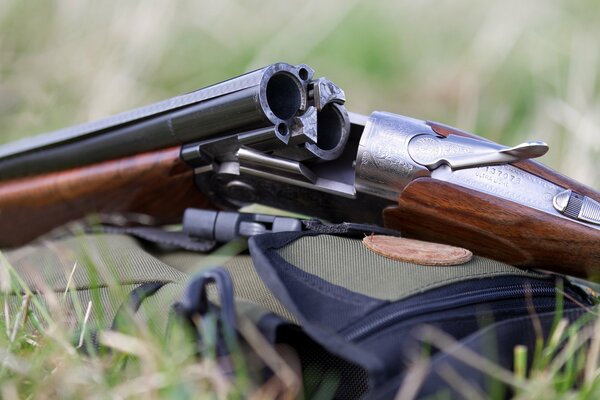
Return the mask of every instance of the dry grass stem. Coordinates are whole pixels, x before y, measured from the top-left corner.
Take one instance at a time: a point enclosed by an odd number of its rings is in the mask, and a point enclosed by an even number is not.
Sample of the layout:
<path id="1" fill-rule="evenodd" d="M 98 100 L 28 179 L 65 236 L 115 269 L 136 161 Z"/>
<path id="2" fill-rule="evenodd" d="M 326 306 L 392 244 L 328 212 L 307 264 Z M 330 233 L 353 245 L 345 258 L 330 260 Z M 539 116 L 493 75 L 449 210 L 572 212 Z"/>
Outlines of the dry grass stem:
<path id="1" fill-rule="evenodd" d="M 10 264 L 4 255 L 0 250 L 0 291 L 6 294 L 10 293 L 12 289 L 12 281 L 10 271 Z"/>
<path id="2" fill-rule="evenodd" d="M 23 327 L 26 321 L 28 312 L 29 312 L 29 308 L 31 297 L 30 293 L 23 296 L 21 307 L 19 311 L 16 316 L 15 321 L 10 337 L 10 342 L 14 342 L 17 334 Z"/>
<path id="3" fill-rule="evenodd" d="M 286 389 L 284 393 L 286 398 L 294 398 L 300 391 L 302 386 L 301 381 L 297 374 L 283 358 L 279 355 L 268 341 L 264 338 L 260 332 L 252 322 L 245 318 L 238 318 L 238 326 L 239 332 L 252 348 L 283 383 Z"/>
<path id="4" fill-rule="evenodd" d="M 212 360 L 204 360 L 197 363 L 194 363 L 185 367 L 183 375 L 184 379 L 190 379 L 197 381 L 205 380 L 209 381 L 214 388 L 216 393 L 220 396 L 225 395 L 232 390 L 231 380 L 227 378 Z"/>
<path id="5" fill-rule="evenodd" d="M 568 341 L 565 346 L 552 361 L 545 372 L 551 376 L 556 375 L 561 369 L 575 354 L 583 346 L 595 335 L 595 326 L 586 326 L 579 330 L 576 335 L 574 334 L 570 336 Z"/>
<path id="6" fill-rule="evenodd" d="M 86 310 L 84 318 L 82 325 L 81 331 L 77 347 L 77 349 L 81 348 L 83 345 L 88 321 L 91 314 L 92 308 L 92 301 L 89 301 Z"/>
<path id="7" fill-rule="evenodd" d="M 143 375 L 128 381 L 118 386 L 113 390 L 112 395 L 119 399 L 123 399 L 138 396 L 147 396 L 148 393 L 156 391 L 167 386 L 173 382 L 162 372 L 154 372 L 154 373 Z"/>
<path id="8" fill-rule="evenodd" d="M 0 390 L 1 396 L 2 399 L 7 400 L 19 400 L 23 397 L 20 396 L 16 386 L 13 382 L 9 381 L 3 383 Z"/>
<path id="9" fill-rule="evenodd" d="M 17 373 L 22 375 L 26 375 L 31 372 L 30 365 L 24 360 L 5 349 L 0 348 L 0 358 L 2 366 L 7 368 Z"/>
<path id="10" fill-rule="evenodd" d="M 442 377 L 456 392 L 460 393 L 461 397 L 467 400 L 484 400 L 488 398 L 479 387 L 477 387 L 462 376 L 449 365 L 443 365 L 439 368 L 439 372 Z"/>
<path id="11" fill-rule="evenodd" d="M 565 318 L 562 318 L 557 324 L 548 341 L 548 349 L 555 349 L 559 345 L 560 341 L 569 325 L 569 321 Z"/>
<path id="12" fill-rule="evenodd" d="M 522 388 L 524 384 L 514 377 L 511 371 L 509 371 L 490 361 L 482 356 L 461 345 L 451 336 L 436 328 L 431 326 L 424 326 L 417 329 L 417 336 L 423 341 L 432 344 L 449 355 L 459 360 L 472 367 L 482 371 L 489 375 L 494 377 L 509 385 L 518 388 Z"/>
<path id="13" fill-rule="evenodd" d="M 422 358 L 420 358 L 415 360 L 409 368 L 407 373 L 397 394 L 394 400 L 413 400 L 417 395 L 429 370 L 429 361 Z"/>
<path id="14" fill-rule="evenodd" d="M 7 338 L 10 338 L 11 334 L 10 333 L 11 320 L 10 319 L 10 313 L 9 306 L 7 300 L 7 296 L 4 296 L 4 309 L 5 329 Z"/>
<path id="15" fill-rule="evenodd" d="M 77 351 L 74 347 L 66 337 L 66 335 L 70 330 L 64 326 L 53 324 L 54 325 L 46 329 L 43 333 L 66 352 L 69 356 L 74 357 L 78 355 Z"/>
<path id="16" fill-rule="evenodd" d="M 584 382 L 589 385 L 598 377 L 599 373 L 600 349 L 600 318 L 597 318 L 594 325 L 592 337 L 591 342 L 586 359 L 586 366 L 584 372 Z"/>
<path id="17" fill-rule="evenodd" d="M 123 353 L 130 354 L 138 357 L 145 361 L 154 363 L 155 357 L 153 353 L 154 350 L 143 340 L 120 332 L 104 330 L 99 333 L 99 342 L 103 345 Z"/>
<path id="18" fill-rule="evenodd" d="M 274 399 L 282 398 L 281 394 L 284 393 L 284 394 L 289 393 L 285 389 L 284 385 L 278 376 L 273 376 L 269 379 L 250 395 L 249 400 L 253 400 Z M 292 399 L 294 397 L 284 396 L 282 397 L 288 399 L 288 398 Z"/>
<path id="19" fill-rule="evenodd" d="M 544 336 L 542 327 L 541 322 L 537 314 L 533 301 L 531 287 L 528 283 L 525 286 L 525 297 L 527 308 L 528 313 L 531 319 L 534 330 L 536 336 L 536 340 L 543 345 Z"/>
<path id="20" fill-rule="evenodd" d="M 76 289 L 73 285 L 73 278 L 75 271 L 77 267 L 77 262 L 75 262 L 71 271 L 68 278 L 63 295 L 63 299 L 66 299 L 67 293 L 68 295 L 69 290 L 76 290 Z"/>

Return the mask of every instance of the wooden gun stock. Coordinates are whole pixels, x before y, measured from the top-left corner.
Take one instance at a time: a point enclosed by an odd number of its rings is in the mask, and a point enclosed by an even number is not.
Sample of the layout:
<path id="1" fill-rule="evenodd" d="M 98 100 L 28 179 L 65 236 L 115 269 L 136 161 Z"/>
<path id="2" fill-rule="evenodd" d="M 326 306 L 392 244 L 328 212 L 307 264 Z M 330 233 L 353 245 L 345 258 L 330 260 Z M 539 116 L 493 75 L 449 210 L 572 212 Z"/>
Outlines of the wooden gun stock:
<path id="1" fill-rule="evenodd" d="M 168 223 L 179 222 L 184 209 L 188 207 L 209 207 L 209 202 L 194 186 L 192 169 L 179 158 L 179 147 L 167 149 L 100 163 L 65 171 L 7 181 L 0 183 L 0 247 L 10 247 L 22 245 L 58 226 L 93 213 L 138 213 L 153 217 L 156 223 Z"/>
<path id="2" fill-rule="evenodd" d="M 420 178 L 410 183 L 403 191 L 398 200 L 398 207 L 387 208 L 384 212 L 385 226 L 401 230 L 406 236 L 426 240 L 446 243 L 467 248 L 480 255 L 524 267 L 535 267 L 578 276 L 594 276 L 600 273 L 600 231 L 564 218 L 558 217 L 487 194 L 430 178 Z M 594 190 L 568 178 L 534 161 L 529 160 L 513 164 L 518 168 L 541 177 L 562 187 L 574 190 L 600 202 L 600 195 Z M 442 135 L 454 134 L 474 137 L 469 134 L 446 126 L 430 123 L 435 132 Z"/>

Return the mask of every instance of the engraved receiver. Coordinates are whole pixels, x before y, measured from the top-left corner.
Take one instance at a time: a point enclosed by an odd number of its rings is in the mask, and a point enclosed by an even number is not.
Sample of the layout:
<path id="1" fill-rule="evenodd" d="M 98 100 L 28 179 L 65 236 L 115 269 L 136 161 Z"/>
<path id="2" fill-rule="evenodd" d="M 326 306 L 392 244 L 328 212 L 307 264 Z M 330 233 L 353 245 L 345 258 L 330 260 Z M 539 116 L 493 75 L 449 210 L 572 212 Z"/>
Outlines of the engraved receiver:
<path id="1" fill-rule="evenodd" d="M 543 268 L 578 275 L 593 275 L 600 259 L 600 196 L 593 190 L 567 178 L 531 159 L 545 154 L 549 147 L 543 142 L 527 142 L 514 147 L 506 147 L 444 125 L 417 120 L 386 113 L 374 113 L 366 123 L 358 153 L 356 171 L 357 189 L 397 201 L 399 205 L 384 210 L 385 226 L 399 229 L 407 236 L 466 247 L 481 255 L 500 260 L 519 266 Z"/>

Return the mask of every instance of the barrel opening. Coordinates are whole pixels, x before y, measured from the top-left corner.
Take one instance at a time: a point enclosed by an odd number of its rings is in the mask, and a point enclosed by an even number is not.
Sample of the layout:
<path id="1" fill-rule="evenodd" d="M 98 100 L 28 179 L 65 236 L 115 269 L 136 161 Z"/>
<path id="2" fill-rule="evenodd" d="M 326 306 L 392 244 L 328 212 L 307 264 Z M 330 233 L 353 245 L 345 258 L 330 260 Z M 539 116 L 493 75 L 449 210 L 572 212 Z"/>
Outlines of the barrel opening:
<path id="1" fill-rule="evenodd" d="M 317 146 L 323 150 L 332 150 L 339 144 L 342 138 L 345 123 L 343 115 L 339 111 L 333 104 L 327 104 L 317 115 Z"/>
<path id="2" fill-rule="evenodd" d="M 283 120 L 287 120 L 295 116 L 302 104 L 302 87 L 294 76 L 285 72 L 277 72 L 268 81 L 266 89 L 266 99 L 269 107 L 275 116 Z"/>

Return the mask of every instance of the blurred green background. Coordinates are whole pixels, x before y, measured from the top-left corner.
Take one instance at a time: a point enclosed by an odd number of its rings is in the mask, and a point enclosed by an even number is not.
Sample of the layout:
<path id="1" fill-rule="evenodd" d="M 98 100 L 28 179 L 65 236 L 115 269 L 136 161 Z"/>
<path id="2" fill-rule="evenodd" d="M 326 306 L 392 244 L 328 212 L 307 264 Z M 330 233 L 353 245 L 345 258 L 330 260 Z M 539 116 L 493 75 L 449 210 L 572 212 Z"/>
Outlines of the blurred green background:
<path id="1" fill-rule="evenodd" d="M 529 138 L 549 142 L 551 150 L 541 161 L 590 185 L 600 188 L 599 166 L 600 140 L 600 87 L 599 77 L 600 4 L 595 0 L 549 1 L 504 0 L 486 1 L 359 1 L 351 0 L 290 2 L 271 0 L 236 1 L 130 0 L 108 1 L 63 0 L 59 1 L 1 0 L 0 13 L 0 141 L 4 142 L 100 117 L 186 92 L 273 62 L 307 63 L 345 89 L 351 111 L 365 113 L 381 110 L 447 123 L 511 146 Z"/>

